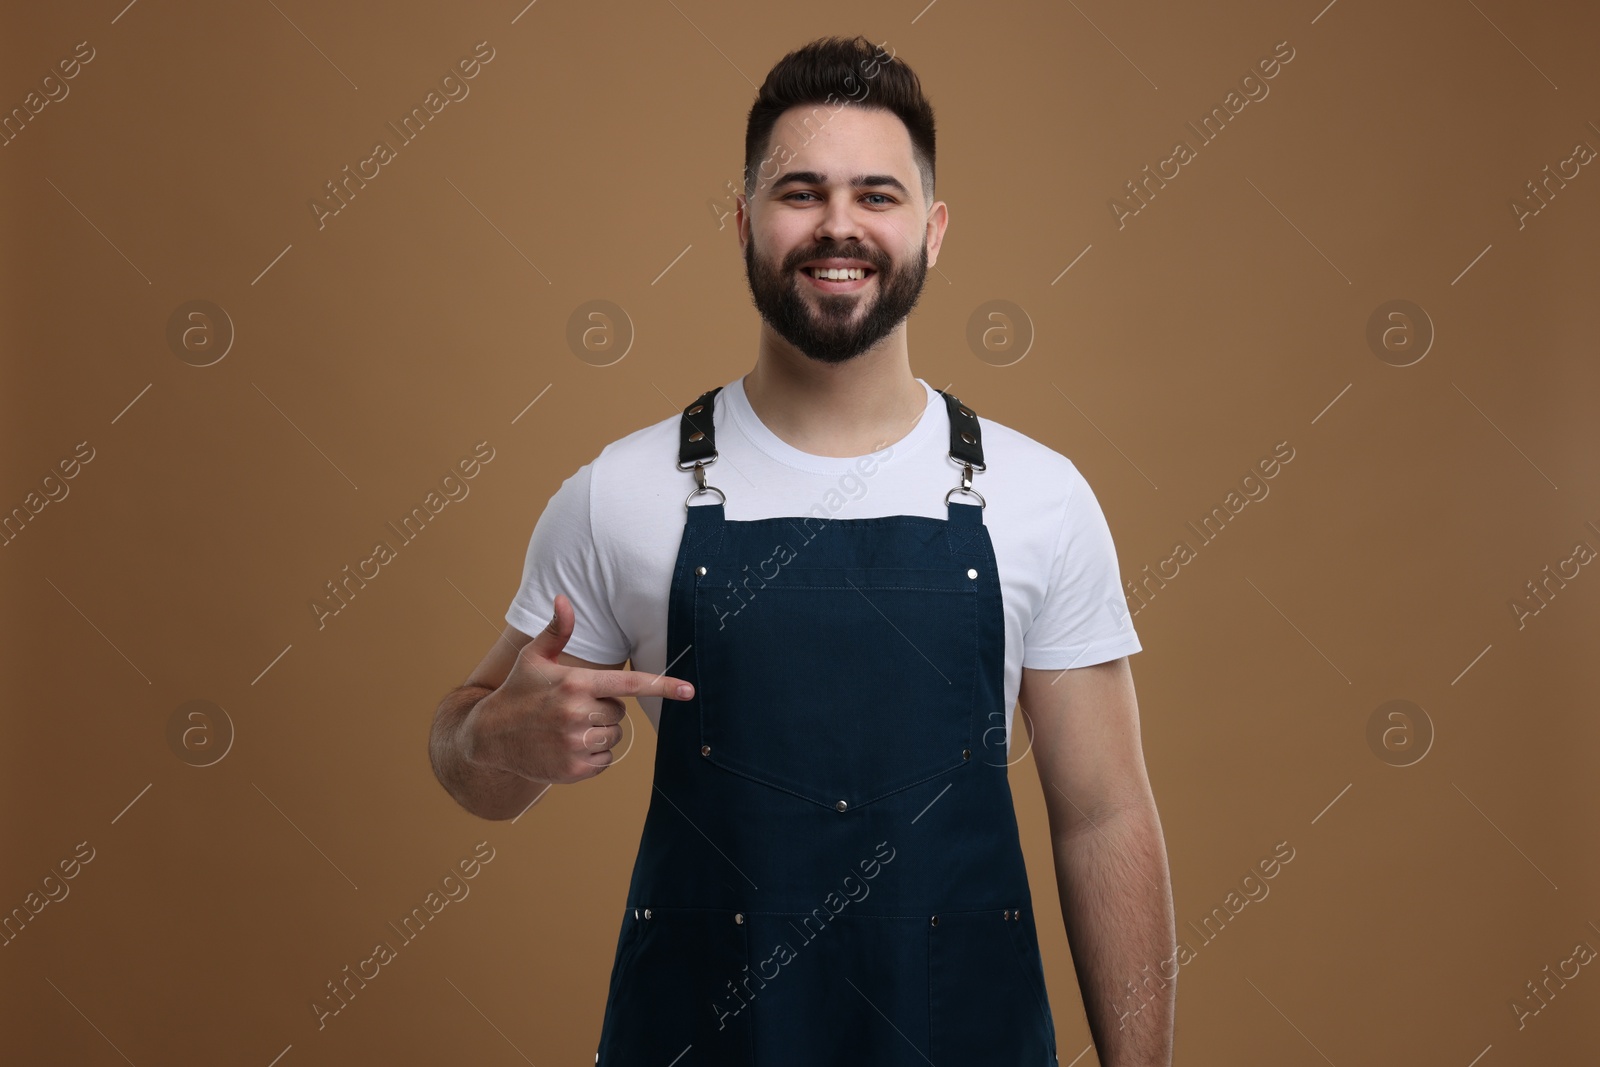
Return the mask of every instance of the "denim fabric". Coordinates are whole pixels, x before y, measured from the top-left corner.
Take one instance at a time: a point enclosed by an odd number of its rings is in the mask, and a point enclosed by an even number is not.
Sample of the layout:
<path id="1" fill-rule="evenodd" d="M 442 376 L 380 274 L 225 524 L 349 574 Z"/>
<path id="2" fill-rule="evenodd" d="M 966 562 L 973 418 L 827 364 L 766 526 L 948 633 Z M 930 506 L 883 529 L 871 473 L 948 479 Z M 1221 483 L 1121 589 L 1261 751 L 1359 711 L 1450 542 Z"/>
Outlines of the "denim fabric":
<path id="1" fill-rule="evenodd" d="M 781 518 L 728 522 L 721 503 L 689 506 L 668 602 L 668 674 L 695 683 L 695 698 L 663 704 L 650 802 L 618 937 L 597 1062 L 603 1067 L 860 1067 L 1055 1065 L 1055 1037 L 1008 778 L 1003 709 L 1004 625 L 994 550 L 978 504 L 950 502 L 947 520 L 908 516 L 857 519 Z"/>

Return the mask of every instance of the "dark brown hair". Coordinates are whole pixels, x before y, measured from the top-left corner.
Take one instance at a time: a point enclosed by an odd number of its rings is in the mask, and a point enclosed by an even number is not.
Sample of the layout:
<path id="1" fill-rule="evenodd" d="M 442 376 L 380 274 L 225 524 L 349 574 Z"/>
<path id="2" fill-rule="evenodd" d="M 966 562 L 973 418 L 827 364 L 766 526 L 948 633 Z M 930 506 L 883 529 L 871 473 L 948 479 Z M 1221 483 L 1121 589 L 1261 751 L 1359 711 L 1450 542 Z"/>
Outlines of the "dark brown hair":
<path id="1" fill-rule="evenodd" d="M 922 92 L 919 78 L 909 66 L 859 34 L 855 38 L 823 37 L 785 55 L 769 72 L 750 111 L 747 124 L 744 176 L 746 197 L 753 193 L 766 157 L 772 132 L 780 116 L 791 108 L 811 104 L 819 127 L 841 106 L 850 105 L 891 111 L 908 129 L 926 203 L 933 202 L 935 151 L 934 111 Z"/>

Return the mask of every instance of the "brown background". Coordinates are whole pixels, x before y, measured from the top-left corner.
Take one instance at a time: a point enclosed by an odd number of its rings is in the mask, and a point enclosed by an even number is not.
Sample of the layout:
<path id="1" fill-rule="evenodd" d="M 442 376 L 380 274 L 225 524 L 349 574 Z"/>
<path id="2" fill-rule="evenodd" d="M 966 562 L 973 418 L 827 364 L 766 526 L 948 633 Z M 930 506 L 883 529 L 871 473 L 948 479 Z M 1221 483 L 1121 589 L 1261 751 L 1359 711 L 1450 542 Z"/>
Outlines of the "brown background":
<path id="1" fill-rule="evenodd" d="M 1149 768 L 1168 839 L 1180 932 L 1199 952 L 1179 976 L 1179 1063 L 1544 1065 L 1594 1057 L 1600 978 L 1589 965 L 1520 1029 L 1510 1003 L 1583 942 L 1598 948 L 1593 648 L 1600 581 L 1586 566 L 1520 628 L 1511 601 L 1582 542 L 1600 549 L 1594 303 L 1600 172 L 1590 163 L 1521 229 L 1509 201 L 1581 141 L 1600 148 L 1595 11 L 1578 3 L 1264 4 L 828 4 L 783 10 L 701 0 L 629 4 L 207 4 L 110 1 L 13 11 L 0 41 L 0 107 L 15 107 L 84 39 L 96 55 L 0 154 L 6 272 L 3 509 L 18 506 L 84 440 L 95 456 L 0 554 L 6 618 L 4 909 L 19 908 L 81 841 L 95 857 L 0 953 L 8 1062 L 591 1064 L 621 905 L 648 796 L 653 737 L 647 726 L 611 774 L 551 792 L 513 824 L 475 820 L 443 793 L 425 759 L 432 710 L 493 642 L 533 524 L 558 483 L 607 444 L 749 368 L 757 334 L 730 220 L 718 229 L 756 85 L 782 53 L 823 32 L 866 33 L 915 66 L 937 110 L 949 237 L 911 327 L 914 372 L 1074 459 L 1103 502 L 1127 580 L 1142 576 L 1280 440 L 1296 458 L 1135 617 L 1146 650 L 1133 658 Z M 1037 773 L 1027 757 L 1013 772 L 1064 1067 L 1090 1044 L 1058 911 Z M 482 40 L 495 50 L 469 87 L 321 230 L 307 205 Z M 496 456 L 418 539 L 320 630 L 308 605 L 484 439 Z M 1108 205 L 1283 40 L 1296 58 L 1120 230 Z M 310 1005 L 483 840 L 494 860 L 322 1030 Z M 1421 305 L 1436 335 L 1423 360 L 1397 368 L 1366 343 L 1368 317 L 1394 298 Z M 196 298 L 224 308 L 235 335 L 224 359 L 200 368 L 167 343 L 168 318 Z M 1033 340 L 1020 361 L 967 346 L 968 320 L 996 298 L 1023 308 Z M 1193 929 L 1282 840 L 1296 857 L 1209 945 Z M 568 347 L 568 318 L 593 298 L 622 308 L 625 359 Z M 1368 744 L 1369 718 L 1394 698 L 1420 706 L 1388 746 Z M 169 728 L 189 700 L 220 706 L 184 743 Z"/>

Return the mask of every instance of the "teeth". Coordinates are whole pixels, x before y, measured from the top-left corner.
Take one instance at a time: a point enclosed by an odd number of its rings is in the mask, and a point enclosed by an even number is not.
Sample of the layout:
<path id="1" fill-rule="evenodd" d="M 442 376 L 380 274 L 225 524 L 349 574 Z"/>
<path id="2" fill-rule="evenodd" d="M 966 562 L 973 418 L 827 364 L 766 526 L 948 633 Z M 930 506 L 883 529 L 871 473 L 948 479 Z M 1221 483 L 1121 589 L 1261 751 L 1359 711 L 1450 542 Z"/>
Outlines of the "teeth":
<path id="1" fill-rule="evenodd" d="M 808 268 L 808 272 L 815 278 L 831 280 L 858 280 L 864 278 L 868 272 L 864 269 L 858 268 L 840 269 L 834 268 L 828 269 Z"/>

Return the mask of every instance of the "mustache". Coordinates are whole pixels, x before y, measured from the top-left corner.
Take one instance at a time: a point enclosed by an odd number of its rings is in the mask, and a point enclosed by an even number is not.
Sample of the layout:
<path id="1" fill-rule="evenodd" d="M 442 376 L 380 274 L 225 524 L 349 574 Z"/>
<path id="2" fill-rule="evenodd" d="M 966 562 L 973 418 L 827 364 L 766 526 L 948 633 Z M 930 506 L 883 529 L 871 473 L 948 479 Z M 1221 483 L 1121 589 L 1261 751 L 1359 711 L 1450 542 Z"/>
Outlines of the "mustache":
<path id="1" fill-rule="evenodd" d="M 852 259 L 867 262 L 875 271 L 886 273 L 888 268 L 884 261 L 884 257 L 870 253 L 863 248 L 847 249 L 818 249 L 790 257 L 785 269 L 796 270 L 803 264 L 818 259 Z"/>

